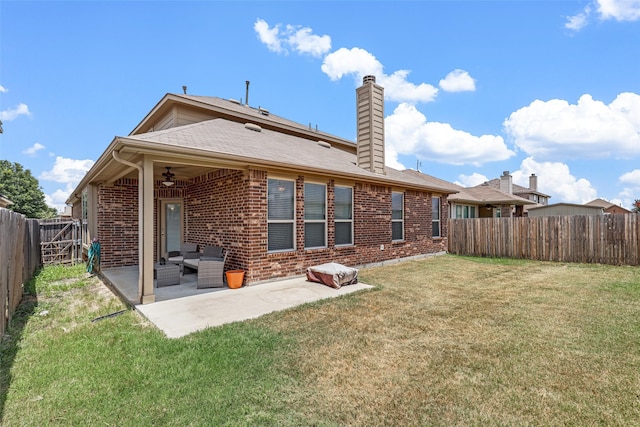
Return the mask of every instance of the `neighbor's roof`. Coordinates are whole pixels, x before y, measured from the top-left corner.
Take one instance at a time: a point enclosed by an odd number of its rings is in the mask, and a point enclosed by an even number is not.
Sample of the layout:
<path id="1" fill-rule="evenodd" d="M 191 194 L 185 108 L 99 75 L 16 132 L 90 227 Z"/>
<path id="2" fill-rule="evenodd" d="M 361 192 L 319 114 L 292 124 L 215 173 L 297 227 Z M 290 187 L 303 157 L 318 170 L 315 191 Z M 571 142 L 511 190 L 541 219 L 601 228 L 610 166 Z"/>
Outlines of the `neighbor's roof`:
<path id="1" fill-rule="evenodd" d="M 531 194 L 535 194 L 540 195 L 546 197 L 552 197 L 542 192 L 532 190 L 532 189 L 518 185 L 519 184 L 512 183 L 513 194 L 518 194 L 522 193 Z M 494 188 L 500 189 L 500 178 L 495 178 L 488 181 L 480 185 L 488 185 Z M 478 187 L 480 186 L 475 186 Z"/>
<path id="2" fill-rule="evenodd" d="M 562 202 L 552 204 L 533 207 L 529 208 L 529 210 L 552 210 L 555 208 L 562 207 L 583 208 L 602 211 L 602 207 L 598 206 L 590 206 L 582 204 L 577 204 Z"/>
<path id="3" fill-rule="evenodd" d="M 13 202 L 4 196 L 5 195 L 0 194 L 0 207 L 5 207 L 13 204 Z"/>
<path id="4" fill-rule="evenodd" d="M 535 205 L 536 203 L 518 196 L 503 192 L 489 185 L 481 185 L 476 187 L 466 188 L 460 187 L 460 191 L 456 194 L 449 196 L 449 201 L 452 202 L 476 204 L 490 204 L 527 205 Z"/>
<path id="5" fill-rule="evenodd" d="M 612 203 L 600 198 L 591 201 L 585 204 L 585 206 L 589 206 L 600 207 L 606 209 L 611 207 L 614 206 L 620 209 L 630 212 L 629 210 L 621 206 Z"/>
<path id="6" fill-rule="evenodd" d="M 159 151 L 162 147 L 168 152 L 179 152 L 244 162 L 248 166 L 259 166 L 275 167 L 338 177 L 363 180 L 390 185 L 400 185 L 424 188 L 448 194 L 458 191 L 455 185 L 442 180 L 422 174 L 416 175 L 386 167 L 385 175 L 375 174 L 357 166 L 355 155 L 335 148 L 330 148 L 319 142 L 266 129 L 259 131 L 249 129 L 244 124 L 223 119 L 214 119 L 197 123 L 149 133 L 133 135 L 120 139 L 123 144 L 132 143 L 136 141 L 152 144 Z"/>

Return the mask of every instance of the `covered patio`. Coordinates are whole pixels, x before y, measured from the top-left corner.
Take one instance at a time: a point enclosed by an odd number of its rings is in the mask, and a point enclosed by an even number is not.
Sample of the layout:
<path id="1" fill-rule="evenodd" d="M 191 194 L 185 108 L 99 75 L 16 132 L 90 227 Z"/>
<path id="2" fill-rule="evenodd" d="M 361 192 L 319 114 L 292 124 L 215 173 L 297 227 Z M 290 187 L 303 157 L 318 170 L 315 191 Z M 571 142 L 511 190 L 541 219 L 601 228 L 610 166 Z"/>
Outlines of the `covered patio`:
<path id="1" fill-rule="evenodd" d="M 314 301 L 341 296 L 373 287 L 366 284 L 358 283 L 335 289 L 319 283 L 307 281 L 306 277 L 298 277 L 270 282 L 238 289 L 220 288 L 196 289 L 197 277 L 193 274 L 182 275 L 180 285 L 155 288 L 156 302 L 147 304 L 140 304 L 136 298 L 138 291 L 138 266 L 125 267 L 104 269 L 101 273 L 110 287 L 157 327 L 169 338 L 178 338 L 206 328 L 259 317 L 265 314 L 290 308 Z"/>
<path id="2" fill-rule="evenodd" d="M 139 270 L 137 265 L 132 266 L 118 267 L 102 269 L 101 273 L 109 286 L 126 302 L 131 305 L 136 305 L 140 303 L 139 294 Z M 180 274 L 180 284 L 176 285 L 157 287 L 154 279 L 155 302 L 164 301 L 196 295 L 200 295 L 223 290 L 229 288 L 197 288 L 197 274 Z"/>

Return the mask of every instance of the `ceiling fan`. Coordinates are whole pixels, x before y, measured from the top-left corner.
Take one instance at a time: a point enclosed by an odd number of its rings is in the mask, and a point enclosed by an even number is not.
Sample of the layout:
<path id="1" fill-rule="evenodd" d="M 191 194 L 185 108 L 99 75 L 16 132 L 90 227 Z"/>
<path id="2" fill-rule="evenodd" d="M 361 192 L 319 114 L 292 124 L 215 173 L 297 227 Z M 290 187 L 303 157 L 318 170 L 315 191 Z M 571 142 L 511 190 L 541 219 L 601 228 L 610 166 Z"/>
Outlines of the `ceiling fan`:
<path id="1" fill-rule="evenodd" d="M 173 181 L 175 174 L 171 172 L 171 167 L 166 167 L 167 171 L 161 174 L 165 178 L 162 184 L 168 187 L 174 185 L 176 181 Z"/>

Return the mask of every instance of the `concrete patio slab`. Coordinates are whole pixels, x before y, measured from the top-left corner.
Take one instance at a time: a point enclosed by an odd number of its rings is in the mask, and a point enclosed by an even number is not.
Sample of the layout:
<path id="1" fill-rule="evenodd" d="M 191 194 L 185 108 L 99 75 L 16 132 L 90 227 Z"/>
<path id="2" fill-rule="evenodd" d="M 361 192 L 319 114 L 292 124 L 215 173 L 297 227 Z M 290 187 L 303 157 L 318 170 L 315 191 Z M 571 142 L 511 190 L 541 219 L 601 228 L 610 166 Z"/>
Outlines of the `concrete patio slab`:
<path id="1" fill-rule="evenodd" d="M 222 289 L 215 292 L 161 301 L 150 304 L 134 306 L 138 311 L 166 334 L 170 338 L 178 338 L 206 328 L 254 318 L 276 311 L 282 310 L 318 300 L 340 296 L 373 287 L 362 283 L 345 286 L 337 290 L 321 284 L 307 281 L 305 277 L 300 277 L 235 289 Z"/>

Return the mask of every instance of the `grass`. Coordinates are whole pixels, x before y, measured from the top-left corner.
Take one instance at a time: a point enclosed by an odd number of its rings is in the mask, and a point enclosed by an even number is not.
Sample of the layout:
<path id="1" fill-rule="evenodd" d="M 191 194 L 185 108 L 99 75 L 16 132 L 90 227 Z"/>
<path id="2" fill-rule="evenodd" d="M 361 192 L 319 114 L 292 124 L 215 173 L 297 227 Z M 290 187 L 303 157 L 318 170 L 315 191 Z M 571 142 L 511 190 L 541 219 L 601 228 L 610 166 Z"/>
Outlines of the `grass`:
<path id="1" fill-rule="evenodd" d="M 361 281 L 375 285 L 376 289 L 264 316 L 258 319 L 205 330 L 180 339 L 169 340 L 133 311 L 92 323 L 92 319 L 125 308 L 102 285 L 79 270 L 70 273 L 41 270 L 33 286 L 37 298 L 15 321 L 1 347 L 1 423 L 6 426 L 55 425 L 316 425 L 320 426 L 421 425 L 639 425 L 640 417 L 640 268 L 551 263 L 444 256 L 361 271 Z"/>

